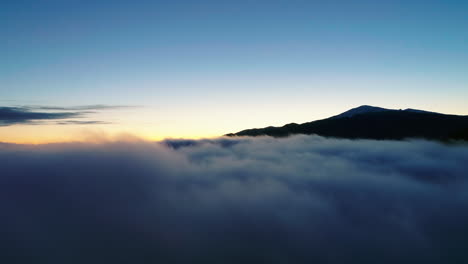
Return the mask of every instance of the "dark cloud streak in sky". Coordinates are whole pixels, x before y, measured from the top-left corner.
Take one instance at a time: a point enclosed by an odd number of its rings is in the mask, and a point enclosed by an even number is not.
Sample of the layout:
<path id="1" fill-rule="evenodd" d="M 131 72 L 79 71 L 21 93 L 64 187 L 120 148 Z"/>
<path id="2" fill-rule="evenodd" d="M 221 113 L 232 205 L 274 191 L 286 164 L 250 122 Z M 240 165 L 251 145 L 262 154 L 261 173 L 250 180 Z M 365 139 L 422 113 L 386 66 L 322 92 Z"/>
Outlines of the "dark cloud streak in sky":
<path id="1" fill-rule="evenodd" d="M 84 125 L 101 124 L 112 124 L 111 122 L 101 121 L 92 121 L 94 120 L 86 121 L 68 120 L 64 121 L 57 121 L 56 124 L 61 125 Z"/>
<path id="2" fill-rule="evenodd" d="M 68 111 L 74 111 L 95 110 L 109 110 L 125 108 L 134 108 L 138 106 L 115 105 L 110 105 L 96 104 L 98 105 L 93 105 L 75 106 L 69 107 L 49 106 L 27 106 L 27 108 L 35 110 L 49 110 Z"/>
<path id="3" fill-rule="evenodd" d="M 34 121 L 43 120 L 54 120 L 61 119 L 74 118 L 81 117 L 82 113 L 76 112 L 32 112 L 25 108 L 17 107 L 0 107 L 0 126 L 7 126 L 17 124 L 26 124 L 30 123 Z"/>
<path id="4" fill-rule="evenodd" d="M 110 124 L 109 122 L 98 120 L 65 120 L 68 119 L 72 119 L 83 118 L 98 111 L 134 107 L 132 106 L 122 106 L 100 105 L 89 105 L 87 106 L 66 107 L 44 106 L 32 106 L 10 107 L 0 107 L 0 126 L 8 126 L 18 124 L 28 124 L 32 125 L 43 124 L 48 124 L 41 121 L 54 120 L 61 120 L 51 124 L 65 125 L 76 124 L 86 125 L 101 124 Z"/>

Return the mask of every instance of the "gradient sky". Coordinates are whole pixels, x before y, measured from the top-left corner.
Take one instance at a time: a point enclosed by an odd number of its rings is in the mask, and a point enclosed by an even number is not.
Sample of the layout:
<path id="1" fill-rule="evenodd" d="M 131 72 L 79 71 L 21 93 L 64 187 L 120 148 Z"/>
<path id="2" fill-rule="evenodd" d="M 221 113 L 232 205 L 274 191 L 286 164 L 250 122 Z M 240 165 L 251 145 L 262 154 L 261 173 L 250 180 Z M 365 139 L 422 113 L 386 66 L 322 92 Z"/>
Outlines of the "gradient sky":
<path id="1" fill-rule="evenodd" d="M 0 10 L 0 106 L 9 107 L 39 106 L 70 107 L 97 105 L 126 106 L 95 111 L 82 120 L 100 120 L 101 124 L 17 124 L 0 127 L 0 141 L 17 142 L 45 142 L 75 140 L 80 137 L 93 138 L 107 134 L 128 133 L 150 139 L 170 137 L 211 137 L 248 128 L 314 120 L 331 116 L 363 104 L 392 108 L 415 108 L 454 114 L 468 114 L 468 1 L 276 1 L 272 0 L 206 1 L 130 1 L 18 0 L 1 2 Z"/>

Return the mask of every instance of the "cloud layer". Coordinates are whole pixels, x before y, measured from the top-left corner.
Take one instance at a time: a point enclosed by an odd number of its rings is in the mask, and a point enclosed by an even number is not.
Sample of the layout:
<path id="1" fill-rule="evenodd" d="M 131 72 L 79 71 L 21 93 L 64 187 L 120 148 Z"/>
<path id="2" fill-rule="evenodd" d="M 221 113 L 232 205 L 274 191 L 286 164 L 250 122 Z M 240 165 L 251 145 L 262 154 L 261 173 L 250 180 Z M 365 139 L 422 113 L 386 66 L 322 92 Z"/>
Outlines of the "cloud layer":
<path id="1" fill-rule="evenodd" d="M 158 143 L 140 142 L 119 142 L 100 144 L 0 145 L 0 209 L 3 216 L 0 220 L 0 256 L 8 263 L 153 263 L 465 263 L 468 259 L 468 147 L 447 145 L 424 141 L 404 141 L 338 140 L 312 136 L 297 136 L 283 139 L 257 138 L 206 140 L 170 140 Z"/>

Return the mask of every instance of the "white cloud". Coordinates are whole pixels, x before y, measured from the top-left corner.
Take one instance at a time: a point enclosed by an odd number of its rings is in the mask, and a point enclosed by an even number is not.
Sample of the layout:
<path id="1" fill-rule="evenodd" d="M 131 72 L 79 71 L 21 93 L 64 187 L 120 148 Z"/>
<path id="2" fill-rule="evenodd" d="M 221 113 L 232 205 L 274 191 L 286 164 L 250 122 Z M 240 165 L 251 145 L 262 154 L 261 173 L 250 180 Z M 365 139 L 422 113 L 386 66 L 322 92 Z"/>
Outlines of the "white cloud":
<path id="1" fill-rule="evenodd" d="M 36 262 L 57 263 L 80 263 L 130 261 L 137 263 L 419 263 L 460 263 L 468 260 L 468 173 L 468 148 L 425 141 L 400 141 L 340 140 L 311 136 L 296 136 L 282 139 L 264 138 L 249 138 L 188 141 L 172 140 L 159 143 L 141 142 L 119 142 L 100 144 L 58 144 L 35 146 L 0 145 L 1 176 L 0 181 L 0 209 L 5 217 L 0 219 L 0 247 L 8 261 L 28 261 L 28 256 Z"/>

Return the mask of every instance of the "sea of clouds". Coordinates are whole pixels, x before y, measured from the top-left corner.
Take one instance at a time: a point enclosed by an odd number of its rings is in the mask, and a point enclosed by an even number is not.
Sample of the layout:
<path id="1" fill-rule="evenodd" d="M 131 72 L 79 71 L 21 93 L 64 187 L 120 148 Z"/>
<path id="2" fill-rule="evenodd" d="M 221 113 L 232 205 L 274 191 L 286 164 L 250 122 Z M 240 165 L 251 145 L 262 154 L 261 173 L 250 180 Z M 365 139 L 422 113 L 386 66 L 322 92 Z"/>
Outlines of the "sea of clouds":
<path id="1" fill-rule="evenodd" d="M 0 263 L 311 263 L 468 263 L 468 145 L 452 145 L 419 140 L 403 141 L 387 141 L 331 139 L 315 136 L 296 136 L 281 139 L 265 137 L 253 138 L 224 138 L 208 140 L 168 140 L 161 142 L 148 142 L 135 140 L 99 143 L 78 143 L 35 145 L 0 144 Z"/>

